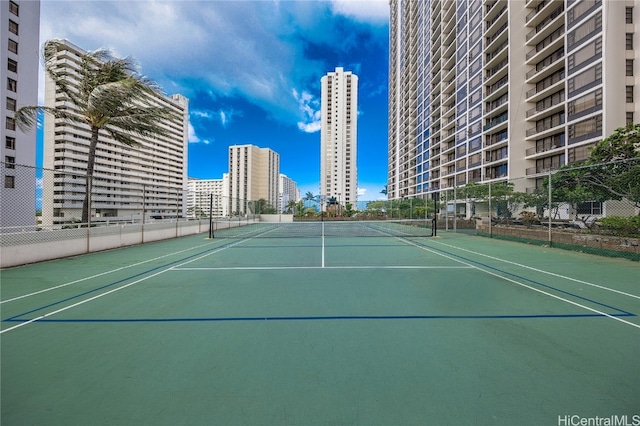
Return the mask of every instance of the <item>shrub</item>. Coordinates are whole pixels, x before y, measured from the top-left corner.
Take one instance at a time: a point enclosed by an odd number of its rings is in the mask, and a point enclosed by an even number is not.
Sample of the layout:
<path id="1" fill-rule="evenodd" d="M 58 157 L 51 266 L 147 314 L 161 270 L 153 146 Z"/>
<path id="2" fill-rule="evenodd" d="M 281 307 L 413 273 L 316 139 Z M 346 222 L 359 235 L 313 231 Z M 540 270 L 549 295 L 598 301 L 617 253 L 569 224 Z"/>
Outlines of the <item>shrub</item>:
<path id="1" fill-rule="evenodd" d="M 524 225 L 528 227 L 531 227 L 538 219 L 537 214 L 533 212 L 524 210 L 526 211 L 520 211 L 521 220 Z"/>
<path id="2" fill-rule="evenodd" d="M 640 236 L 640 216 L 632 216 L 626 217 L 614 216 L 599 218 L 599 226 L 603 234 L 604 233 L 619 236 L 631 236 L 636 237 Z"/>

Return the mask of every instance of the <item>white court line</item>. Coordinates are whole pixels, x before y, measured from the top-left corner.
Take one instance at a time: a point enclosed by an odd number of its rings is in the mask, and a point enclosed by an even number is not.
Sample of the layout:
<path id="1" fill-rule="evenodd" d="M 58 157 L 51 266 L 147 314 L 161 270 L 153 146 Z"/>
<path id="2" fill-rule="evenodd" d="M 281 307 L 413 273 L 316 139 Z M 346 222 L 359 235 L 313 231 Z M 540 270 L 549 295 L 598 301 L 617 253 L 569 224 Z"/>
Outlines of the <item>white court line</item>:
<path id="1" fill-rule="evenodd" d="M 110 290 L 92 297 L 73 304 L 39 316 L 30 320 L 21 323 L 17 325 L 0 331 L 0 334 L 7 332 L 56 314 L 84 304 L 102 297 L 116 292 L 152 278 L 169 271 L 175 267 L 170 267 L 148 276 L 124 285 Z M 242 240 L 233 244 L 225 246 L 213 251 L 175 266 L 178 267 L 206 257 L 249 240 Z"/>
<path id="2" fill-rule="evenodd" d="M 96 278 L 116 272 L 129 268 L 141 265 L 150 262 L 158 260 L 188 251 L 204 247 L 213 243 L 208 243 L 186 249 L 150 259 L 118 268 L 114 269 L 90 276 L 55 286 L 9 299 L 0 301 L 1 304 L 17 300 L 36 295 L 61 288 L 74 284 Z"/>
<path id="3" fill-rule="evenodd" d="M 321 265 L 323 269 L 325 266 L 325 237 L 324 226 L 324 222 L 322 222 L 322 235 L 321 242 L 322 246 L 321 251 Z"/>
<path id="4" fill-rule="evenodd" d="M 466 252 L 476 255 L 481 256 L 520 267 L 556 277 L 598 288 L 600 289 L 609 291 L 633 298 L 640 299 L 640 295 L 636 295 L 628 293 L 622 291 L 599 285 L 574 278 L 536 268 L 515 262 L 503 259 L 455 246 L 436 241 L 434 243 Z"/>
<path id="5" fill-rule="evenodd" d="M 393 265 L 391 266 L 281 266 L 269 267 L 265 266 L 251 267 L 186 267 L 188 268 L 177 267 L 173 268 L 173 271 L 204 271 L 227 270 L 299 270 L 328 269 L 411 269 L 470 269 L 473 267 L 467 266 L 413 266 L 411 265 L 407 266 Z"/>
<path id="6" fill-rule="evenodd" d="M 640 324 L 637 324 L 584 305 L 556 295 L 548 292 L 528 285 L 515 280 L 481 268 L 462 261 L 423 246 L 419 245 L 407 240 L 404 241 L 409 244 L 429 252 L 466 265 L 488 274 L 510 282 L 556 299 L 573 305 L 612 319 L 634 327 L 640 329 Z"/>

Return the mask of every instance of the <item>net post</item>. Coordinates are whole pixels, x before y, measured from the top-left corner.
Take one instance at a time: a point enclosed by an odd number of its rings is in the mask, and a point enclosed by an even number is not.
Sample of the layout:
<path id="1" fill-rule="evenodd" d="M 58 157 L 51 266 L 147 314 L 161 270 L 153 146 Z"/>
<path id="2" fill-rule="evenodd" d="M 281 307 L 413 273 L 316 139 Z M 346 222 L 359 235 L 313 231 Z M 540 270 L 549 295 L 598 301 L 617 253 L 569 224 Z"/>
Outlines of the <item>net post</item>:
<path id="1" fill-rule="evenodd" d="M 215 236 L 213 230 L 213 217 L 212 213 L 213 209 L 213 194 L 210 194 L 210 198 L 209 215 L 209 239 L 213 239 Z"/>
<path id="2" fill-rule="evenodd" d="M 439 195 L 436 191 L 433 193 L 434 211 L 432 221 L 432 234 L 431 234 L 433 237 L 437 236 L 437 206 Z"/>

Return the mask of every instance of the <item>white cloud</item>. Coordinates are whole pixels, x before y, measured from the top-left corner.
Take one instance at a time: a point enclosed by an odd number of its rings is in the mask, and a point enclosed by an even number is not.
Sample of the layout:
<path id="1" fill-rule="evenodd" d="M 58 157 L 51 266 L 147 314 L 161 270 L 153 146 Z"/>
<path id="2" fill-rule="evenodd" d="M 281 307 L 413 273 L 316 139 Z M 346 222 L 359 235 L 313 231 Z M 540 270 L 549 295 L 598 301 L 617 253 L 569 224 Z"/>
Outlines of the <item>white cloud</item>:
<path id="1" fill-rule="evenodd" d="M 188 124 L 188 142 L 191 143 L 198 143 L 202 142 L 198 136 L 197 136 L 194 128 L 190 121 Z"/>
<path id="2" fill-rule="evenodd" d="M 308 133 L 314 133 L 321 130 L 321 118 L 320 101 L 308 92 L 304 91 L 300 94 L 296 89 L 292 89 L 292 95 L 298 103 L 298 107 L 304 120 L 297 122 L 299 130 Z"/>
<path id="3" fill-rule="evenodd" d="M 219 121 L 221 125 L 225 128 L 232 122 L 234 117 L 241 116 L 242 113 L 233 109 L 220 109 L 215 111 L 209 110 L 196 110 L 190 111 L 190 115 L 199 119 L 206 120 L 215 120 Z"/>
<path id="4" fill-rule="evenodd" d="M 389 16 L 389 0 L 332 0 L 332 7 L 334 12 L 357 19 L 361 21 L 376 23 L 387 23 Z"/>
<path id="5" fill-rule="evenodd" d="M 357 191 L 358 197 L 362 197 L 365 196 L 366 192 L 367 192 L 367 188 L 361 188 L 359 187 Z"/>

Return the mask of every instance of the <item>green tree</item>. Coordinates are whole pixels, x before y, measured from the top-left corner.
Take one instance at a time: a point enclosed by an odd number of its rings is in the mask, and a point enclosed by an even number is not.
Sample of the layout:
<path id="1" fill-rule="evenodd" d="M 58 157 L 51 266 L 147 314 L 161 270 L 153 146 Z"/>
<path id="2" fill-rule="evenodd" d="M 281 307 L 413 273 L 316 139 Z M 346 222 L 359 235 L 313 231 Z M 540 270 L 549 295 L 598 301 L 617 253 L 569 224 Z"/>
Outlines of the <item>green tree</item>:
<path id="1" fill-rule="evenodd" d="M 69 79 L 69 69 L 57 67 L 56 59 L 57 53 L 64 49 L 64 42 L 57 40 L 50 40 L 45 43 L 43 53 L 45 71 L 55 84 L 57 92 L 65 96 L 65 104 L 73 104 L 71 108 L 66 107 L 26 106 L 16 111 L 15 118 L 20 128 L 25 130 L 34 126 L 39 112 L 43 112 L 57 118 L 89 128 L 91 135 L 87 160 L 87 183 L 82 212 L 82 223 L 88 223 L 90 210 L 89 201 L 91 179 L 94 172 L 96 149 L 100 139 L 100 131 L 105 132 L 114 140 L 127 146 L 134 146 L 138 144 L 136 137 L 151 137 L 166 134 L 160 124 L 164 121 L 175 117 L 169 109 L 149 104 L 149 96 L 161 93 L 160 87 L 154 82 L 139 74 L 131 58 L 118 59 L 112 57 L 108 51 L 102 49 L 82 54 L 77 74 L 77 84 Z"/>
<path id="2" fill-rule="evenodd" d="M 612 135 L 599 142 L 592 150 L 588 159 L 585 163 L 582 170 L 581 182 L 589 187 L 595 192 L 608 194 L 610 199 L 626 199 L 632 202 L 636 207 L 640 207 L 640 124 L 629 124 L 628 126 L 616 129 Z"/>
<path id="3" fill-rule="evenodd" d="M 292 212 L 295 214 L 297 206 L 297 205 L 296 201 L 292 200 L 291 200 L 286 204 L 287 212 L 291 213 Z"/>
<path id="4" fill-rule="evenodd" d="M 597 144 L 592 150 L 587 159 L 560 168 L 551 178 L 552 190 L 554 205 L 564 202 L 570 204 L 575 212 L 577 204 L 586 201 L 599 201 L 627 199 L 637 207 L 640 207 L 640 124 L 631 124 L 625 127 L 616 129 L 614 133 Z"/>

